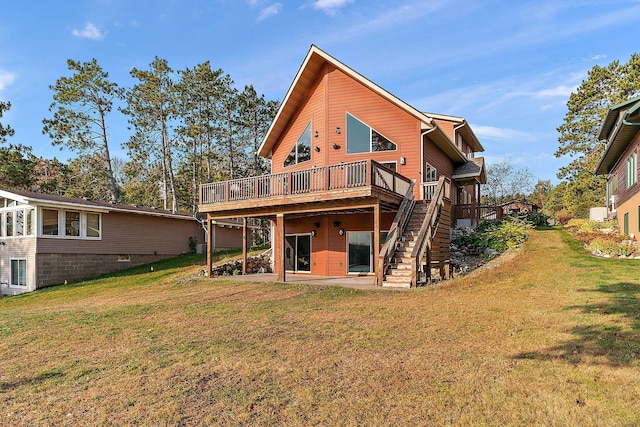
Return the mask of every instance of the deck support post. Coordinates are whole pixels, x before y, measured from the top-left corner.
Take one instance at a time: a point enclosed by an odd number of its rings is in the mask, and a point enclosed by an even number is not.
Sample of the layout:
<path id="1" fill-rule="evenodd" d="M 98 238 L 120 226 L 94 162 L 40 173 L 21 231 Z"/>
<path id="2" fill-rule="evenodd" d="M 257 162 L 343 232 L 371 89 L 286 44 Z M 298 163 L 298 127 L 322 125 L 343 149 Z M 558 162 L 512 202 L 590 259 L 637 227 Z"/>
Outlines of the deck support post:
<path id="1" fill-rule="evenodd" d="M 243 216 L 242 221 L 242 229 L 243 233 L 242 242 L 242 274 L 244 275 L 248 274 L 247 267 L 248 256 L 247 255 L 247 241 L 248 237 L 247 228 L 247 218 Z"/>
<path id="2" fill-rule="evenodd" d="M 211 278 L 212 272 L 212 264 L 213 236 L 211 215 L 207 212 L 207 220 L 206 218 L 207 224 L 206 228 L 207 234 L 207 276 Z"/>
<path id="3" fill-rule="evenodd" d="M 378 286 L 382 286 L 383 276 L 383 266 L 379 265 L 378 260 L 381 246 L 380 241 L 380 205 L 379 200 L 373 207 L 373 227 L 374 231 L 373 242 L 373 248 L 374 260 L 373 264 L 374 268 L 374 272 L 376 277 L 376 283 Z"/>
<path id="4" fill-rule="evenodd" d="M 274 245 L 274 251 L 277 274 L 277 282 L 286 282 L 285 269 L 285 218 L 284 214 L 276 214 L 276 221 Z M 275 254 L 275 248 L 279 248 L 279 253 Z"/>

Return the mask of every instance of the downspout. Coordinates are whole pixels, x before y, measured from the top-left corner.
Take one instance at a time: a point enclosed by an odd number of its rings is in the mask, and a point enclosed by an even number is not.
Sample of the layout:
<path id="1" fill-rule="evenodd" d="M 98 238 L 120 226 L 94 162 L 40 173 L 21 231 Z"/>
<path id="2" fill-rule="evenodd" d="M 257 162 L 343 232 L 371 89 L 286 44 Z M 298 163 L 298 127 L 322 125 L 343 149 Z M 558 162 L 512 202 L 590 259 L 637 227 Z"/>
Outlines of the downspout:
<path id="1" fill-rule="evenodd" d="M 432 118 L 429 124 L 433 126 L 432 128 L 425 131 L 420 134 L 420 151 L 421 157 L 419 174 L 421 178 L 419 184 L 421 188 L 421 196 L 424 200 L 423 179 L 424 179 L 423 174 L 425 160 L 424 147 L 424 137 L 428 134 L 435 130 L 436 130 L 437 126 L 434 126 Z"/>

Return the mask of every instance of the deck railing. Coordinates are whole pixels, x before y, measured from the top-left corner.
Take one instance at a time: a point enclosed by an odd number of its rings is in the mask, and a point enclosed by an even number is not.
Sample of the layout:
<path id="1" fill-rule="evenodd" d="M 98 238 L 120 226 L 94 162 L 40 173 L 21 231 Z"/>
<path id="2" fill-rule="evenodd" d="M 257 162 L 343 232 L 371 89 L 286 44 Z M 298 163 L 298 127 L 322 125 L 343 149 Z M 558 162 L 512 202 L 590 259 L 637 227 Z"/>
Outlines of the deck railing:
<path id="1" fill-rule="evenodd" d="M 310 193 L 324 191 L 362 187 L 371 185 L 404 195 L 411 184 L 411 180 L 395 172 L 372 160 L 366 160 L 357 162 L 343 163 L 326 167 L 316 167 L 308 169 L 231 180 L 227 181 L 204 184 L 200 185 L 200 204 L 210 204 L 234 201 L 241 201 Z"/>
<path id="2" fill-rule="evenodd" d="M 391 258 L 395 252 L 398 242 L 402 236 L 412 213 L 415 203 L 413 191 L 414 186 L 414 182 L 411 182 L 407 190 L 387 235 L 387 239 L 383 243 L 378 255 L 376 271 L 376 283 L 381 287 L 385 275 L 390 265 Z"/>
<path id="3" fill-rule="evenodd" d="M 456 208 L 455 218 L 460 219 L 492 220 L 502 220 L 503 216 L 503 212 L 501 206 L 480 206 L 473 204 L 467 204 L 463 205 L 457 205 Z"/>
<path id="4" fill-rule="evenodd" d="M 417 276 L 421 263 L 423 257 L 427 256 L 427 266 L 430 268 L 429 258 L 432 245 L 438 225 L 441 209 L 446 199 L 451 186 L 451 182 L 449 178 L 441 176 L 438 181 L 437 185 L 420 229 L 416 237 L 414 246 L 411 255 L 412 269 L 411 286 L 416 287 Z"/>

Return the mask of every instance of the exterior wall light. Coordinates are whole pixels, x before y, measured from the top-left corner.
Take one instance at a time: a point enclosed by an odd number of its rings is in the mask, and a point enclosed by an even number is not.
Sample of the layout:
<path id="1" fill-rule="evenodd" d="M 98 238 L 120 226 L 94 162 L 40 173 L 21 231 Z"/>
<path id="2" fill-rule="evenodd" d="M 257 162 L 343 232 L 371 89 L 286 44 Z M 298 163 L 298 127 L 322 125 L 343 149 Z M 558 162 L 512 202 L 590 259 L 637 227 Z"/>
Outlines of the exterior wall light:
<path id="1" fill-rule="evenodd" d="M 338 125 L 335 130 L 336 132 L 336 134 L 340 134 L 341 133 L 341 129 Z"/>
<path id="2" fill-rule="evenodd" d="M 402 165 L 406 165 L 406 157 L 401 157 L 400 160 L 400 164 Z"/>
<path id="3" fill-rule="evenodd" d="M 320 152 L 320 148 L 319 146 L 315 146 L 314 149 L 316 152 Z"/>
<path id="4" fill-rule="evenodd" d="M 333 143 L 333 148 L 337 150 L 337 149 L 341 148 L 339 147 L 341 146 L 336 143 Z"/>
<path id="5" fill-rule="evenodd" d="M 319 134 L 319 133 L 316 129 L 315 133 L 315 137 L 318 138 Z"/>
<path id="6" fill-rule="evenodd" d="M 345 235 L 344 234 L 344 229 L 339 229 L 339 233 L 337 233 L 341 236 Z"/>
<path id="7" fill-rule="evenodd" d="M 312 230 L 311 232 L 311 236 L 314 237 L 316 236 L 316 230 Z"/>

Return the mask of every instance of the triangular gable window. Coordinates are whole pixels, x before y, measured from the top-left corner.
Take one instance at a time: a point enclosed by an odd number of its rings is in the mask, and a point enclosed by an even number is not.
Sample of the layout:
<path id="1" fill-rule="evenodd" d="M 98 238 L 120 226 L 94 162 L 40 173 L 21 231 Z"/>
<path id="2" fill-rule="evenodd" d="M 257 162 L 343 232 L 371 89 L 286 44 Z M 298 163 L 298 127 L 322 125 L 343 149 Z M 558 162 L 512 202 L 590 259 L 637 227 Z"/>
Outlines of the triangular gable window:
<path id="1" fill-rule="evenodd" d="M 289 154 L 285 160 L 283 166 L 285 167 L 311 160 L 311 122 L 309 122 L 307 126 L 299 138 Z"/>
<path id="2" fill-rule="evenodd" d="M 396 144 L 379 133 L 347 112 L 347 154 L 387 151 L 393 151 L 397 148 Z"/>

